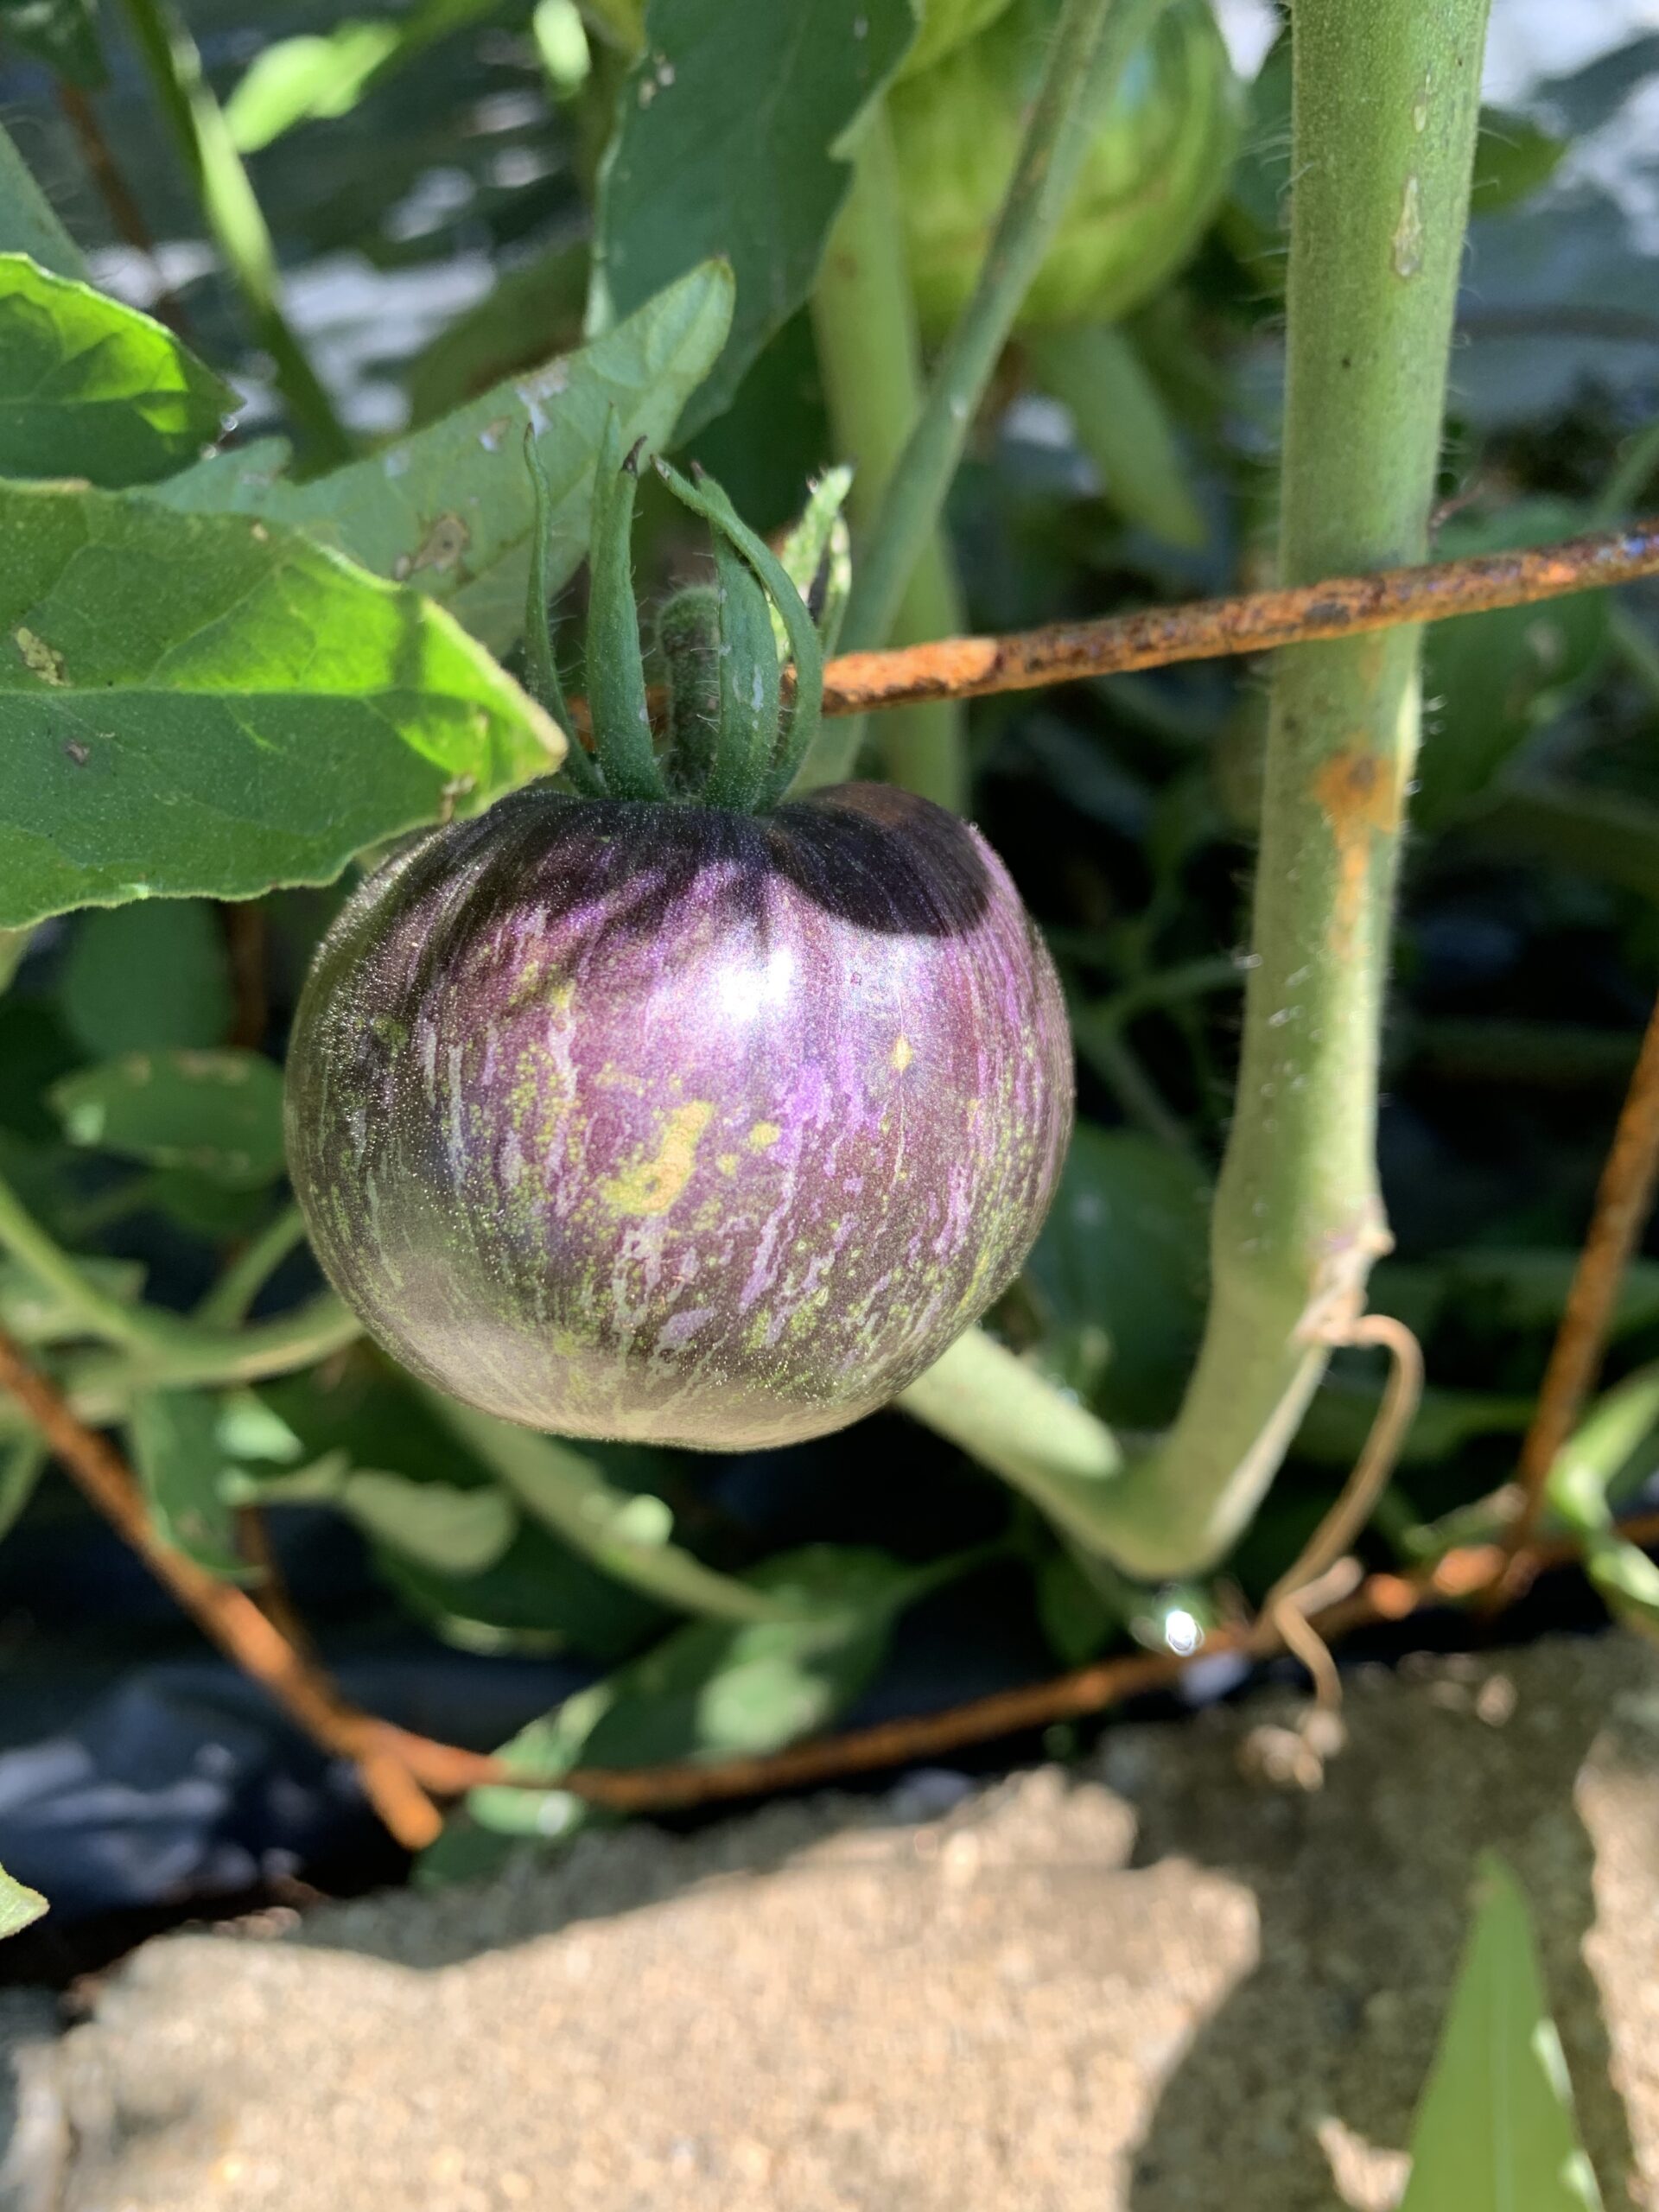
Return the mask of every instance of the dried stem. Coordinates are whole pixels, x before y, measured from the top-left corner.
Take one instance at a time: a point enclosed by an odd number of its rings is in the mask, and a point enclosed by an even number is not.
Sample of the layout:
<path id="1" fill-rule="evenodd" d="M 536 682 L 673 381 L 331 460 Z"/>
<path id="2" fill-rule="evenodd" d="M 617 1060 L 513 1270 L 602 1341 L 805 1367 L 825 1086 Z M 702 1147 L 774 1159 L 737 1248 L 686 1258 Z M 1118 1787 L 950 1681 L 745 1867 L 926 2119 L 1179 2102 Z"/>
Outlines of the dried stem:
<path id="1" fill-rule="evenodd" d="M 320 1745 L 355 1762 L 371 1802 L 398 1842 L 415 1849 L 433 1840 L 442 1822 L 435 1808 L 400 1752 L 398 1732 L 351 1707 L 244 1591 L 219 1581 L 156 1537 L 136 1477 L 108 1440 L 79 1420 L 54 1383 L 29 1362 L 10 1337 L 0 1330 L 0 1385 L 24 1408 L 71 1477 L 219 1647 L 264 1687 Z"/>
<path id="2" fill-rule="evenodd" d="M 1522 1446 L 1518 1467 L 1522 1502 L 1510 1534 L 1510 1549 L 1518 1553 L 1529 1545 L 1539 1522 L 1549 1472 L 1575 1427 L 1599 1370 L 1622 1279 L 1652 1208 L 1659 1170 L 1659 1001 L 1656 1001 L 1596 1195 L 1590 1228 L 1580 1256 L 1530 1425 Z"/>

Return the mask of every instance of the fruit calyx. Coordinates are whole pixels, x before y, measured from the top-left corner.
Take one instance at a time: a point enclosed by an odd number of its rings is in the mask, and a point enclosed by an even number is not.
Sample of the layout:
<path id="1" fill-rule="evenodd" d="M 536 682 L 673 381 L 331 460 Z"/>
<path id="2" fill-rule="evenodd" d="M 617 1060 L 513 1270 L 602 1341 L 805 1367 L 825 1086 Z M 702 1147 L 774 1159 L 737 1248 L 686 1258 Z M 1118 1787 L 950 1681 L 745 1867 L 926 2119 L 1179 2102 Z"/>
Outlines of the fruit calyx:
<path id="1" fill-rule="evenodd" d="M 657 454 L 652 463 L 675 498 L 710 526 L 715 582 L 687 587 L 664 605 L 658 641 L 669 673 L 671 743 L 664 760 L 655 747 L 631 557 L 632 519 L 645 442 L 624 452 L 619 417 L 610 410 L 595 466 L 586 658 L 592 753 L 579 741 L 557 674 L 549 624 L 545 557 L 551 496 L 533 439 L 525 439 L 537 520 L 526 611 L 527 684 L 570 737 L 566 772 L 583 796 L 667 802 L 676 799 L 753 814 L 777 805 L 794 782 L 820 726 L 825 643 L 785 561 L 743 523 L 723 489 L 694 464 L 689 477 Z M 815 498 L 791 549 L 812 576 L 828 572 L 845 478 Z M 778 630 L 793 667 L 793 685 L 785 687 Z"/>

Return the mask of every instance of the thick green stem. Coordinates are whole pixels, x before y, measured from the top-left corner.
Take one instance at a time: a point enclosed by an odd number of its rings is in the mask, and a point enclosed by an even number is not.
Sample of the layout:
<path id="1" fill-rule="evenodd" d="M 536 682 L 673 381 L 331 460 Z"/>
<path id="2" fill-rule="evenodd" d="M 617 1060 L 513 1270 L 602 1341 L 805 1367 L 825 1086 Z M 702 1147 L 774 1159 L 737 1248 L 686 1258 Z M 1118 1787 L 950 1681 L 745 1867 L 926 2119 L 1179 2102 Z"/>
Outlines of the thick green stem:
<path id="1" fill-rule="evenodd" d="M 258 342 L 271 357 L 279 389 L 315 462 L 334 465 L 350 457 L 352 444 L 282 307 L 276 255 L 267 224 L 217 98 L 206 79 L 194 40 L 168 0 L 124 0 L 138 54 L 233 283 L 244 300 Z"/>
<path id="2" fill-rule="evenodd" d="M 457 1439 L 488 1466 L 524 1507 L 604 1571 L 677 1609 L 701 1617 L 743 1623 L 797 1618 L 802 1609 L 709 1567 L 667 1539 L 672 1519 L 662 1499 L 618 1489 L 581 1450 L 469 1408 L 434 1390 L 423 1389 L 422 1396 Z"/>
<path id="3" fill-rule="evenodd" d="M 1238 1096 L 1213 1219 L 1211 1307 L 1198 1364 L 1178 1421 L 1163 1446 L 1116 1487 L 1094 1540 L 1124 1567 L 1146 1575 L 1191 1571 L 1222 1555 L 1258 1506 L 1325 1368 L 1329 1342 L 1362 1305 L 1370 1263 L 1388 1243 L 1374 1170 L 1378 1035 L 1405 794 L 1418 741 L 1420 632 L 1398 630 L 1281 652 L 1274 675 Z M 1423 559 L 1467 206 L 1488 0 L 1441 0 L 1435 7 L 1357 6 L 1352 0 L 1298 0 L 1294 14 L 1294 194 L 1280 581 L 1290 586 Z"/>
<path id="4" fill-rule="evenodd" d="M 856 568 L 840 647 L 845 652 L 880 647 L 888 639 L 920 555 L 935 528 L 975 414 L 1028 288 L 1036 275 L 1076 183 L 1094 119 L 1163 9 L 1166 0 L 1065 0 L 1011 184 L 974 293 L 940 357 L 924 408 L 890 480 L 861 561 Z"/>
<path id="5" fill-rule="evenodd" d="M 897 1401 L 912 1416 L 953 1441 L 1034 1502 L 1049 1519 L 1091 1550 L 1099 1551 L 1095 1532 L 1103 1506 L 1122 1478 L 1122 1459 L 1109 1429 L 983 1332 L 970 1329 Z"/>
<path id="6" fill-rule="evenodd" d="M 811 303 L 817 345 L 836 451 L 856 466 L 849 500 L 849 518 L 859 541 L 871 527 L 889 480 L 924 404 L 920 346 L 906 257 L 897 162 L 886 108 L 877 108 L 861 131 L 849 194 L 829 243 Z M 889 779 L 958 811 L 968 803 L 964 710 L 960 702 L 944 701 L 887 712 L 876 725 L 882 764 Z M 964 626 L 960 595 L 944 533 L 937 525 L 928 536 L 895 619 L 891 642 L 904 645 L 958 634 Z M 865 727 L 861 721 L 825 733 L 829 766 L 844 775 L 855 765 Z M 814 758 L 809 780 L 832 780 Z"/>

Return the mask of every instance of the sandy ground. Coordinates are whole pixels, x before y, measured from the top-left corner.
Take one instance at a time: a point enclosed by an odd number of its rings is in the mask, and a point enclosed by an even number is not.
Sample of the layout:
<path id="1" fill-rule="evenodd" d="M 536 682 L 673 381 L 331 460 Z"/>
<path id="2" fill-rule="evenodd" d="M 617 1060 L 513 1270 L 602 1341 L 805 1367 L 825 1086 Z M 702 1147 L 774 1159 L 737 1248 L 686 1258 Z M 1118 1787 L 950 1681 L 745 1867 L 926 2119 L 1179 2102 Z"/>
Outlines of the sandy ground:
<path id="1" fill-rule="evenodd" d="M 21 2118 L 0 2202 L 10 2212 L 486 2212 L 525 2205 L 621 2212 L 1212 2212 L 1388 2207 L 1403 2183 L 1402 2146 L 1463 1933 L 1474 1854 L 1487 1844 L 1506 1852 L 1530 1891 L 1586 2135 L 1610 2203 L 1659 2206 L 1659 1651 L 1612 1637 L 1352 1681 L 1347 1747 L 1312 1795 L 1261 1780 L 1262 1733 L 1287 1717 L 1283 1699 L 1210 1713 L 1184 1726 L 1120 1727 L 1085 1767 L 1031 1772 L 965 1796 L 953 1777 L 912 1776 L 877 1802 L 830 1798 L 764 1809 L 686 1840 L 640 1827 L 584 1840 L 559 1864 L 431 1899 L 404 1892 L 223 1934 L 173 1936 L 148 1944 L 104 1985 L 92 2020 L 53 2041 L 46 2006 L 22 1997 L 0 2014 L 17 2067 Z"/>

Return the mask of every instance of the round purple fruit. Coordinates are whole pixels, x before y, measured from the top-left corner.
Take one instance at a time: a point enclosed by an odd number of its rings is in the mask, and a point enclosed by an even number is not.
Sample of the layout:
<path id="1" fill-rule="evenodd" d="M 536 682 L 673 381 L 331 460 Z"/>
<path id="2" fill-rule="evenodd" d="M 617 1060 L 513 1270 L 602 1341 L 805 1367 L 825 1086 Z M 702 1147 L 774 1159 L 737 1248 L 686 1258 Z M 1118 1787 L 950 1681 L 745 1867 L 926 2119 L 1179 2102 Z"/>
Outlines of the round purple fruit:
<path id="1" fill-rule="evenodd" d="M 1000 862 L 970 827 L 894 788 L 854 783 L 760 812 L 529 790 L 429 837 L 363 884 L 323 944 L 301 1002 L 289 1062 L 290 1169 L 322 1266 L 375 1337 L 416 1372 L 464 1400 L 524 1424 L 569 1433 L 732 1450 L 785 1443 L 833 1429 L 884 1403 L 928 1366 L 1014 1279 L 1048 1208 L 1071 1124 L 1073 1073 L 1054 969 Z"/>

